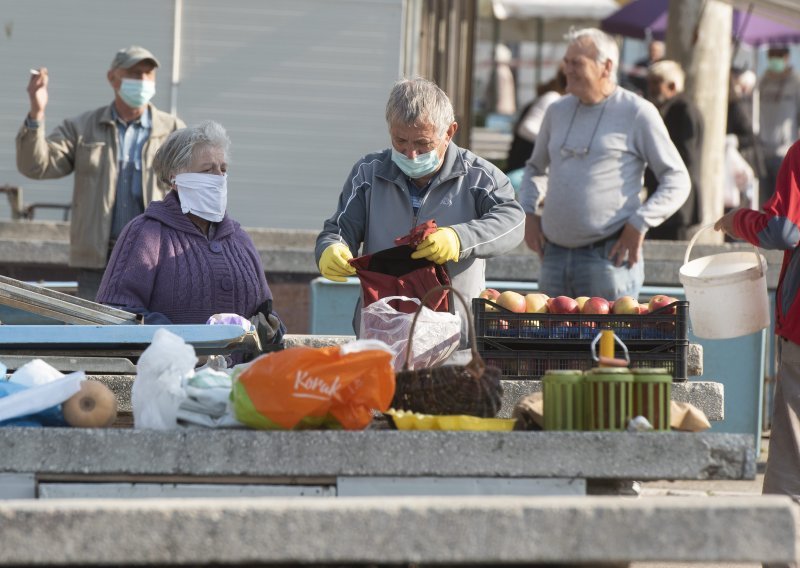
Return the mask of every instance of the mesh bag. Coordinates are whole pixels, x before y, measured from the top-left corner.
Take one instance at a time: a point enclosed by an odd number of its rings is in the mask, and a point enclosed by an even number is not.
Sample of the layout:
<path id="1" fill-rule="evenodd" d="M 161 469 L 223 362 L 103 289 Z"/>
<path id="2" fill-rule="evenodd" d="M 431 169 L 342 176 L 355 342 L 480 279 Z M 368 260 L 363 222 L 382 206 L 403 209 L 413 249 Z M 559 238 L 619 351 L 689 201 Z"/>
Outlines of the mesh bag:
<path id="1" fill-rule="evenodd" d="M 415 326 L 420 312 L 418 308 L 413 319 L 409 337 L 409 344 L 403 370 L 396 375 L 396 387 L 392 405 L 394 409 L 410 411 L 427 414 L 452 415 L 470 415 L 486 418 L 495 416 L 500 409 L 502 397 L 501 374 L 500 370 L 494 367 L 487 367 L 478 352 L 476 344 L 474 325 L 469 317 L 471 350 L 472 360 L 466 365 L 451 365 L 428 368 L 409 370 L 408 353 L 412 352 L 412 343 Z M 444 291 L 451 291 L 457 296 L 463 307 L 469 314 L 469 308 L 460 294 L 450 286 L 438 286 L 428 291 L 422 301 L 423 306 L 428 296 L 440 294 Z"/>

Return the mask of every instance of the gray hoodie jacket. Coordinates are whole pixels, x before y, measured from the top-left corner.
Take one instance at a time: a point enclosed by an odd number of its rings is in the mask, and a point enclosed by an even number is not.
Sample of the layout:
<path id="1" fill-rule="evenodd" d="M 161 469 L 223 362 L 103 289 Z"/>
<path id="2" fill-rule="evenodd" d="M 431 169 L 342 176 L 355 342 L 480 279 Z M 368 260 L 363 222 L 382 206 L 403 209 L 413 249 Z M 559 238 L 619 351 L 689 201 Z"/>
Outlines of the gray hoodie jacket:
<path id="1" fill-rule="evenodd" d="M 434 219 L 439 227 L 451 227 L 458 235 L 461 245 L 458 262 L 447 262 L 446 267 L 454 287 L 469 301 L 485 287 L 485 258 L 501 255 L 517 246 L 524 237 L 524 214 L 514 195 L 514 191 L 507 177 L 491 163 L 451 142 L 446 151 L 442 166 L 425 194 L 417 215 L 413 211 L 406 177 L 391 159 L 391 149 L 367 155 L 355 164 L 342 190 L 335 213 L 326 221 L 316 243 L 315 256 L 318 263 L 323 251 L 332 244 L 341 242 L 347 245 L 355 257 L 394 247 L 394 239 L 408 234 L 413 227 L 428 220 Z M 456 311 L 461 314 L 463 337 L 467 337 L 467 317 L 456 299 Z M 360 311 L 359 301 L 354 322 L 357 330 Z"/>

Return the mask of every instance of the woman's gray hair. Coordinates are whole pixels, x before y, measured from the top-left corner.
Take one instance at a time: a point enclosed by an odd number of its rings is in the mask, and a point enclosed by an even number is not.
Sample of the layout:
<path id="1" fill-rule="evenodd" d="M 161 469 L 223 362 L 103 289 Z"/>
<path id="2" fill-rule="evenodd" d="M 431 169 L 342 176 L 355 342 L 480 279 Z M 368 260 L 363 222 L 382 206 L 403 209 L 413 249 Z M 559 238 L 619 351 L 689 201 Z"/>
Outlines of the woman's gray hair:
<path id="1" fill-rule="evenodd" d="M 651 65 L 648 69 L 648 74 L 666 83 L 673 83 L 677 92 L 680 93 L 684 91 L 685 78 L 685 74 L 680 64 L 671 60 L 661 60 Z"/>
<path id="2" fill-rule="evenodd" d="M 619 48 L 616 41 L 610 36 L 604 32 L 596 28 L 582 28 L 584 29 L 572 30 L 568 33 L 566 38 L 570 44 L 581 42 L 588 40 L 594 45 L 597 51 L 596 62 L 602 66 L 607 61 L 611 61 L 612 65 L 610 73 L 610 79 L 613 84 L 617 84 L 617 78 L 619 62 Z"/>
<path id="3" fill-rule="evenodd" d="M 420 77 L 405 79 L 396 82 L 390 93 L 386 108 L 386 120 L 388 125 L 398 124 L 410 126 L 420 126 L 426 124 L 430 124 L 434 126 L 439 136 L 443 136 L 449 127 L 455 120 L 454 112 L 452 104 L 445 92 L 433 82 Z"/>
<path id="4" fill-rule="evenodd" d="M 229 154 L 230 140 L 223 126 L 214 121 L 206 120 L 197 125 L 177 130 L 171 133 L 155 154 L 153 166 L 158 179 L 169 185 L 176 174 L 189 172 L 195 148 L 208 146 L 222 149 L 227 163 Z"/>

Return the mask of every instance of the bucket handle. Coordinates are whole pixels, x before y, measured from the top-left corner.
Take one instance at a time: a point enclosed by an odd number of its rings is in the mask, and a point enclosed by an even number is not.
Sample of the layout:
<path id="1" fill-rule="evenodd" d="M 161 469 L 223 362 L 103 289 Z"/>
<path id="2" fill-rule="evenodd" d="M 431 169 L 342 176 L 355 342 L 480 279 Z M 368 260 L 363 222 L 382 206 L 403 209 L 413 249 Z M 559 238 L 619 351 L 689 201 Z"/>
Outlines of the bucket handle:
<path id="1" fill-rule="evenodd" d="M 691 251 L 695 243 L 699 236 L 703 231 L 714 227 L 715 223 L 711 223 L 700 227 L 691 239 L 684 256 L 684 265 L 688 264 Z M 762 264 L 762 259 L 757 247 L 752 244 L 757 261 L 757 265 L 761 276 L 764 277 L 764 272 Z"/>

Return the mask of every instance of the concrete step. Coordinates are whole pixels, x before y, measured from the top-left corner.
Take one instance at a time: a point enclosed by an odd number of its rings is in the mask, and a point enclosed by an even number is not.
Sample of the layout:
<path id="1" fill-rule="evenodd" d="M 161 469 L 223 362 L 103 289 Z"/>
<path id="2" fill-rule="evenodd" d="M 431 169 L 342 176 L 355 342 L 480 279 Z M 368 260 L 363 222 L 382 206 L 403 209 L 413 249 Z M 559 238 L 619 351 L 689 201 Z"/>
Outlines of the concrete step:
<path id="1" fill-rule="evenodd" d="M 542 478 L 570 478 L 596 480 L 660 480 L 755 479 L 756 461 L 752 435 L 707 433 L 523 432 L 472 432 L 368 430 L 359 432 L 337 431 L 273 431 L 192 429 L 163 431 L 120 429 L 32 428 L 0 428 L 0 473 L 31 473 L 41 476 L 134 476 L 171 476 L 260 478 L 415 477 Z"/>
<path id="2" fill-rule="evenodd" d="M 166 565 L 193 564 L 204 565 L 325 563 L 341 565 L 427 563 L 507 565 L 523 563 L 578 563 L 594 566 L 633 562 L 788 562 L 797 560 L 800 513 L 790 497 L 764 497 L 674 498 L 547 497 L 468 497 L 303 499 L 257 498 L 237 499 L 0 501 L 0 565 L 125 565 Z"/>

